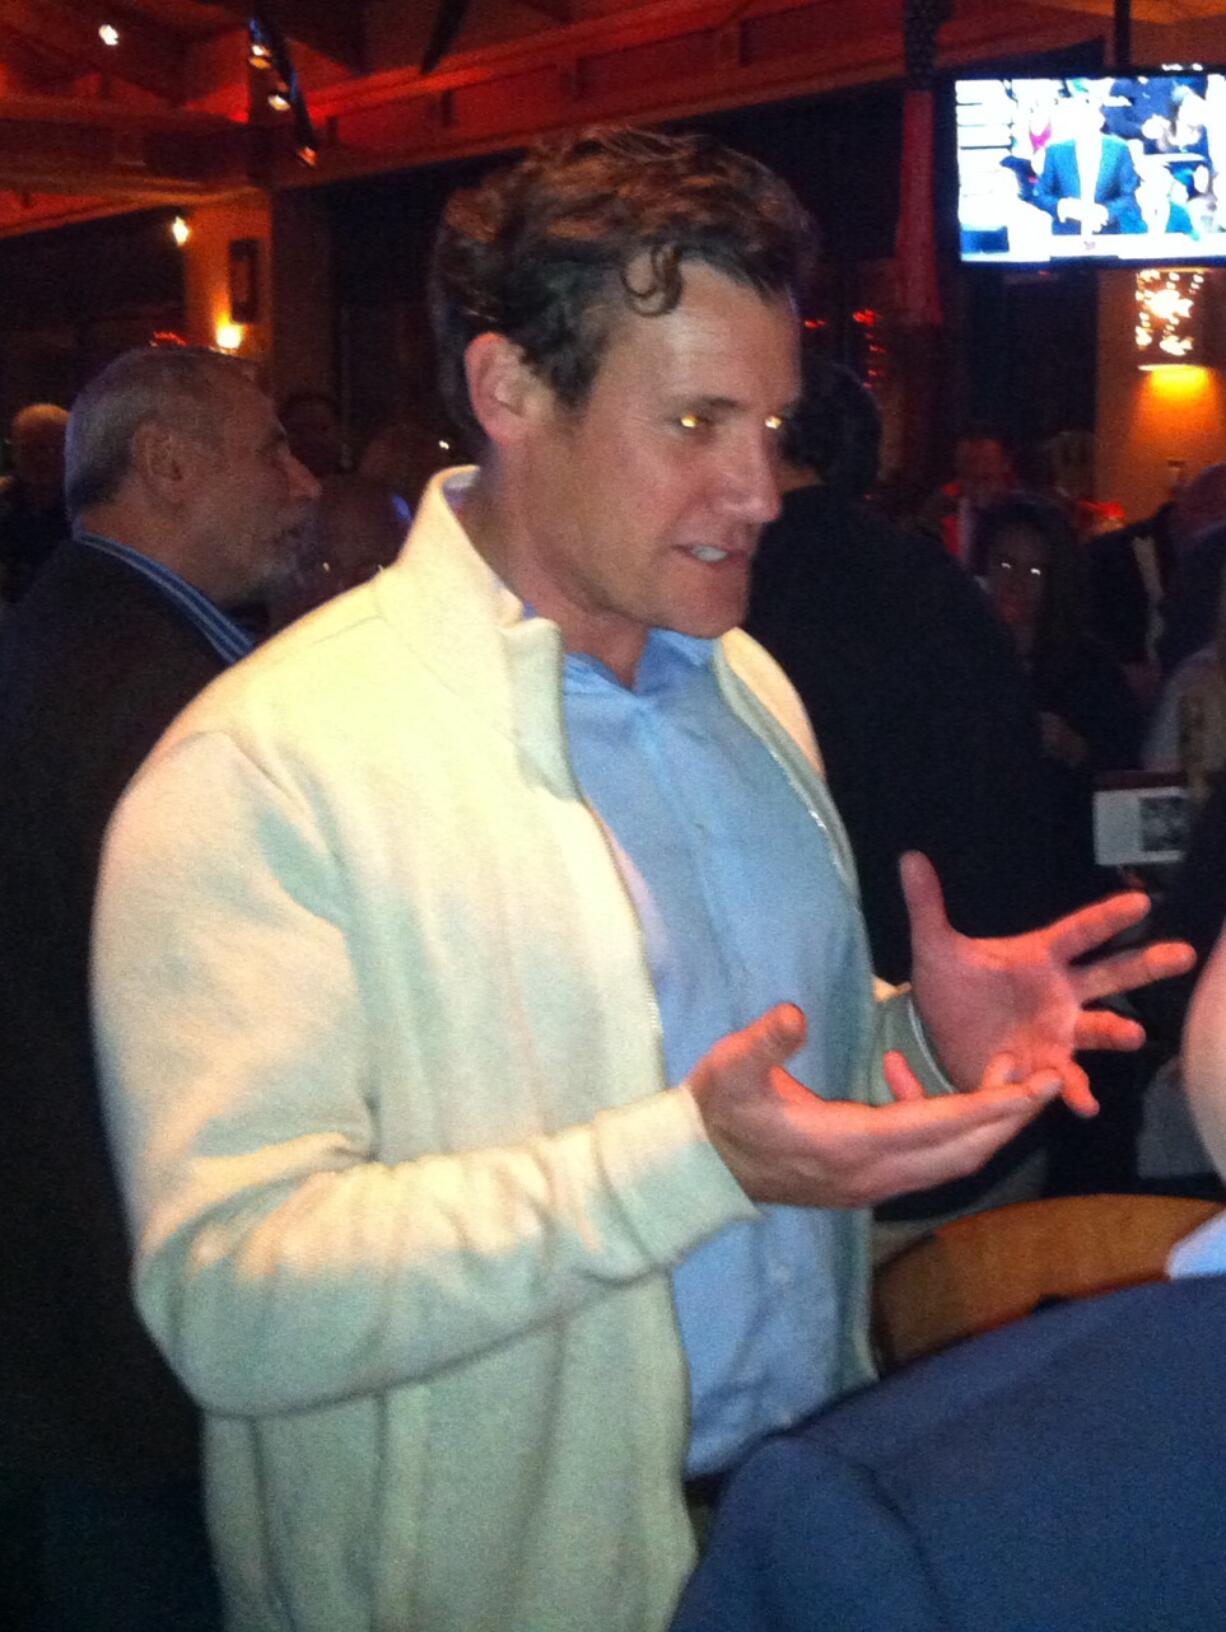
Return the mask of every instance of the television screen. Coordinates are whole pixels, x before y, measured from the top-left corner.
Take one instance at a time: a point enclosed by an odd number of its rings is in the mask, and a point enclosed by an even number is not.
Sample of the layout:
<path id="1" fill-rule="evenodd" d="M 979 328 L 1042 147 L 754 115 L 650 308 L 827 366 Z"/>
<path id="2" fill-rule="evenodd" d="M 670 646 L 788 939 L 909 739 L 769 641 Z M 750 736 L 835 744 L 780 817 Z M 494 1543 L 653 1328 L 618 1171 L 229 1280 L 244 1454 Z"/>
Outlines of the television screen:
<path id="1" fill-rule="evenodd" d="M 1226 258 L 1226 74 L 1194 67 L 1166 68 L 1122 78 L 1021 78 L 970 76 L 956 80 L 956 127 L 961 257 L 966 262 L 1041 264 L 1063 261 L 1200 264 Z"/>

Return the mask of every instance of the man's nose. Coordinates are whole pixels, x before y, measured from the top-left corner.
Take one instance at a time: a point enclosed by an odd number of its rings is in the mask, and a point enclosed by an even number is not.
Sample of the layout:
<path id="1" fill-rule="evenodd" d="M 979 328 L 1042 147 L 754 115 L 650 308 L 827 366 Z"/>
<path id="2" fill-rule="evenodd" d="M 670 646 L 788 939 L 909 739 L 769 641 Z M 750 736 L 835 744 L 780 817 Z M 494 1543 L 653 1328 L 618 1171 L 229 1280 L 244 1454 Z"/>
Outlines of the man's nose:
<path id="1" fill-rule="evenodd" d="M 320 496 L 320 484 L 304 464 L 286 450 L 284 456 L 286 472 L 289 480 L 290 495 L 295 501 L 312 502 Z"/>
<path id="2" fill-rule="evenodd" d="M 757 526 L 763 526 L 777 518 L 781 509 L 779 456 L 774 433 L 764 431 L 761 435 L 747 436 L 737 451 L 736 463 L 727 470 L 725 490 L 727 508 L 741 519 Z"/>

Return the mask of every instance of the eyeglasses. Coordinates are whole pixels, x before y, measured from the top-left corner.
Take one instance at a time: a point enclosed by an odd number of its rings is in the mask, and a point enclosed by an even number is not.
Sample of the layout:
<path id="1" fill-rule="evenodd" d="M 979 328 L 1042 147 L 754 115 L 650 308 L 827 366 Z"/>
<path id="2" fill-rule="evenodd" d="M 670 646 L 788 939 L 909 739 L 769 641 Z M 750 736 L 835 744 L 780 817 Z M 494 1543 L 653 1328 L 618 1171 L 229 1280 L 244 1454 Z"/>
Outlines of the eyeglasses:
<path id="1" fill-rule="evenodd" d="M 1045 565 L 1034 563 L 1028 564 L 1020 563 L 1009 557 L 1003 556 L 990 561 L 989 571 L 1009 576 L 1016 574 L 1024 578 L 1029 578 L 1035 581 L 1041 581 L 1047 577 L 1048 569 Z"/>

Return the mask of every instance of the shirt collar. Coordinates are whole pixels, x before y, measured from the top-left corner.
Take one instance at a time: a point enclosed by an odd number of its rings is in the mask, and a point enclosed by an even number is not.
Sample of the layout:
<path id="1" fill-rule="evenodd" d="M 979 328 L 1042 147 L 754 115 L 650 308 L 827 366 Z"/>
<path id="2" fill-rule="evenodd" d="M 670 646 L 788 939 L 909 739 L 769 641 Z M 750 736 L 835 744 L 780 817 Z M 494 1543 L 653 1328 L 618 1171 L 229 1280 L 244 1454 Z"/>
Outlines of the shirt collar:
<path id="1" fill-rule="evenodd" d="M 75 542 L 119 561 L 138 573 L 155 587 L 191 621 L 225 664 L 234 663 L 252 651 L 255 644 L 253 637 L 195 586 L 171 568 L 112 538 L 79 528 L 74 535 Z"/>

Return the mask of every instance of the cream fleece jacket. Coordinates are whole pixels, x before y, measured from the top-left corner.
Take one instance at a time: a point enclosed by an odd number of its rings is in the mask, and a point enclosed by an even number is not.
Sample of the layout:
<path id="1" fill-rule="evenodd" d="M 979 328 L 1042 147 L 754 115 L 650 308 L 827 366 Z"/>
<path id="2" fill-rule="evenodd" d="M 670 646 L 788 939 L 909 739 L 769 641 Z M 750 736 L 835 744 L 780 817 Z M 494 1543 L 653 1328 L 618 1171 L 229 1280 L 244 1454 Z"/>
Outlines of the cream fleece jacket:
<path id="1" fill-rule="evenodd" d="M 120 804 L 106 847 L 96 925 L 97 1026 L 113 1136 L 137 1244 L 136 1297 L 146 1323 L 205 1411 L 209 1514 L 232 1632 L 651 1632 L 665 1627 L 693 1552 L 679 1485 L 686 1438 L 686 1381 L 666 1272 L 702 1238 L 756 1211 L 711 1148 L 687 1088 L 664 1085 L 654 999 L 638 925 L 602 831 L 573 786 L 562 723 L 558 629 L 523 609 L 469 545 L 438 480 L 429 488 L 400 562 L 372 584 L 331 603 L 220 679 L 173 725 Z M 729 703 L 765 741 L 829 835 L 849 890 L 852 866 L 799 703 L 771 659 L 739 632 L 724 639 L 716 668 Z M 905 995 L 874 992 L 865 954 L 846 973 L 846 1002 L 821 1022 L 854 1027 L 862 1070 L 829 1097 L 881 1098 L 880 1053 L 900 1045 L 935 1088 Z M 844 1382 L 866 1377 L 866 1219 L 848 1212 L 843 1218 Z"/>

